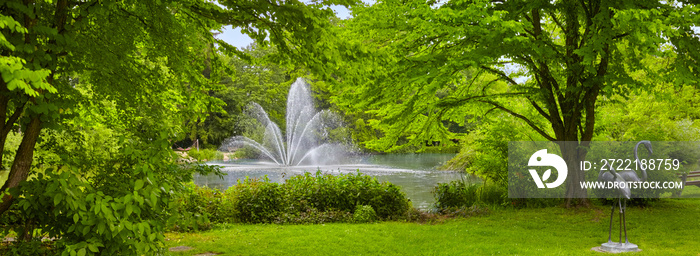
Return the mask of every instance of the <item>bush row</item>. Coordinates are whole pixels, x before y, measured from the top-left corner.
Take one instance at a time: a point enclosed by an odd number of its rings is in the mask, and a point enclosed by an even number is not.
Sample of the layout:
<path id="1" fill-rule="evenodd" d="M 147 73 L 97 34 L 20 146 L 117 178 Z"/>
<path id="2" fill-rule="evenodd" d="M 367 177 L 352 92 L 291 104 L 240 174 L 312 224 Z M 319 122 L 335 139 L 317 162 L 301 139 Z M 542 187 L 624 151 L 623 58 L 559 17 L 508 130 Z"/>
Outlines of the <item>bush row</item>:
<path id="1" fill-rule="evenodd" d="M 435 198 L 435 206 L 438 211 L 444 211 L 448 209 L 464 207 L 469 207 L 478 203 L 489 205 L 503 205 L 507 200 L 507 191 L 503 187 L 492 184 L 480 183 L 471 183 L 461 180 L 458 180 L 447 183 L 440 183 L 432 191 Z"/>
<path id="2" fill-rule="evenodd" d="M 182 214 L 191 217 L 185 219 L 175 228 L 183 230 L 208 228 L 209 223 L 230 223 L 234 222 L 251 223 L 314 223 L 337 222 L 363 222 L 404 218 L 411 205 L 403 192 L 396 186 L 390 183 L 379 182 L 376 178 L 359 173 L 335 175 L 318 173 L 314 174 L 308 173 L 292 177 L 283 184 L 271 182 L 266 178 L 260 179 L 246 179 L 224 191 L 188 185 L 188 191 L 178 199 L 179 208 Z"/>
<path id="3" fill-rule="evenodd" d="M 447 183 L 440 183 L 434 188 L 432 192 L 435 198 L 435 207 L 439 213 L 449 214 L 456 209 L 462 209 L 474 206 L 481 206 L 485 205 L 494 206 L 503 206 L 519 208 L 535 208 L 556 206 L 561 204 L 564 200 L 556 198 L 509 198 L 507 189 L 504 185 L 493 183 L 475 183 L 463 180 L 458 180 Z"/>

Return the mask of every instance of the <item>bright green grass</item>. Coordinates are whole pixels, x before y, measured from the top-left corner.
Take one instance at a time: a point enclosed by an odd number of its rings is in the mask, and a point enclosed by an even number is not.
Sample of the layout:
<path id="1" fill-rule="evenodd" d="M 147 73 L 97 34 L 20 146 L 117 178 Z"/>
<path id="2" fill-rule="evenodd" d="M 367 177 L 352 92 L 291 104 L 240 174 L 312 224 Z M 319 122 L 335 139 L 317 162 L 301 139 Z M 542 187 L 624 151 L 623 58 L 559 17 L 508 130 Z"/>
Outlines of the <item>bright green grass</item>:
<path id="1" fill-rule="evenodd" d="M 681 194 L 681 197 L 684 198 L 700 198 L 700 187 L 696 186 L 688 186 L 684 188 Z"/>
<path id="2" fill-rule="evenodd" d="M 186 252 L 171 253 L 175 255 L 193 255 L 206 252 L 222 253 L 226 255 L 487 255 L 496 254 L 543 255 L 604 255 L 590 250 L 606 241 L 610 208 L 597 206 L 590 208 L 569 210 L 558 207 L 553 208 L 516 210 L 508 209 L 492 211 L 489 215 L 464 219 L 451 220 L 441 224 L 424 224 L 393 222 L 365 224 L 285 225 L 222 225 L 210 231 L 198 233 L 168 233 L 166 246 L 171 247 L 184 245 L 196 248 Z M 700 255 L 700 199 L 669 199 L 656 203 L 653 207 L 628 209 L 628 230 L 631 242 L 639 244 L 642 252 L 633 255 Z"/>

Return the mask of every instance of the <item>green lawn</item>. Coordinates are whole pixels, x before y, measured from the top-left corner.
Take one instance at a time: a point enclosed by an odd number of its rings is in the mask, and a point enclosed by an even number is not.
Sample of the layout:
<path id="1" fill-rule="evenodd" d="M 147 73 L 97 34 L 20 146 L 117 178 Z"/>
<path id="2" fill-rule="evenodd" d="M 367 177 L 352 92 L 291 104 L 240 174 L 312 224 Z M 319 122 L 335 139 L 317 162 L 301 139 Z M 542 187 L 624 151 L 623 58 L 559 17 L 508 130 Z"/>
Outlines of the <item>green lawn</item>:
<path id="1" fill-rule="evenodd" d="M 606 241 L 610 207 L 596 206 L 589 209 L 571 209 L 555 208 L 515 210 L 509 209 L 493 210 L 488 215 L 463 219 L 450 220 L 440 224 L 423 224 L 396 222 L 386 222 L 370 224 L 282 225 L 221 225 L 210 231 L 197 233 L 167 233 L 166 247 L 185 246 L 195 247 L 191 251 L 171 253 L 175 255 L 194 255 L 207 252 L 220 253 L 224 255 L 396 255 L 480 255 L 489 254 L 550 255 L 603 255 L 590 249 Z M 633 255 L 700 255 L 700 199 L 668 199 L 647 208 L 629 208 L 628 213 L 628 230 L 631 242 L 638 244 L 643 251 Z"/>
<path id="2" fill-rule="evenodd" d="M 684 188 L 681 194 L 681 198 L 700 198 L 700 187 L 696 186 L 688 186 Z"/>

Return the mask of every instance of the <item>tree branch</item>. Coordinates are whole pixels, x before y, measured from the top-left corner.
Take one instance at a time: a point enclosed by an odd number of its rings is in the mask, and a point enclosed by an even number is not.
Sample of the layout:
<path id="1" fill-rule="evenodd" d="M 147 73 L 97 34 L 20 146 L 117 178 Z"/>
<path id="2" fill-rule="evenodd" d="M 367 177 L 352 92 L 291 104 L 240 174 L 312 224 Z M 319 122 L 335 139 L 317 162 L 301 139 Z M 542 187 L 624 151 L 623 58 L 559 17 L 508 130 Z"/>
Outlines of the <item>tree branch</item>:
<path id="1" fill-rule="evenodd" d="M 145 28 L 149 28 L 150 27 L 148 23 L 141 17 L 132 13 L 129 11 L 121 7 L 119 7 L 119 10 L 123 12 L 129 16 L 130 16 L 138 20 L 143 24 Z"/>
<path id="2" fill-rule="evenodd" d="M 587 7 L 584 0 L 580 0 L 580 2 L 584 11 L 585 15 L 586 15 L 587 19 L 591 19 L 592 18 L 592 14 L 591 10 Z"/>
<path id="3" fill-rule="evenodd" d="M 614 40 L 622 38 L 627 36 L 630 35 L 630 32 L 625 32 L 625 33 L 618 35 L 614 36 L 612 39 Z"/>
<path id="4" fill-rule="evenodd" d="M 513 85 L 518 85 L 518 83 L 513 80 L 513 79 L 509 77 L 503 72 L 499 70 L 485 66 L 481 65 L 480 68 L 490 72 L 499 76 L 500 77 Z"/>
<path id="5" fill-rule="evenodd" d="M 551 141 L 556 141 L 556 139 L 552 137 L 545 132 L 540 128 L 531 120 L 526 117 L 515 112 L 509 109 L 504 107 L 497 103 L 491 101 L 485 100 L 477 100 L 480 102 L 486 103 L 491 105 L 498 109 L 499 109 L 506 112 L 515 117 L 524 121 L 525 122 L 537 132 L 541 135 L 547 139 Z"/>
<path id="6" fill-rule="evenodd" d="M 564 27 L 562 23 L 560 22 L 556 16 L 553 11 L 551 11 L 547 13 L 549 14 L 549 15 L 558 27 L 563 31 L 564 31 Z"/>
<path id="7" fill-rule="evenodd" d="M 529 94 L 524 92 L 520 92 L 516 93 L 503 93 L 487 95 L 481 95 L 468 97 L 460 99 L 455 99 L 455 97 L 446 97 L 442 99 L 436 103 L 436 107 L 442 108 L 447 107 L 460 105 L 470 101 L 479 101 L 483 99 L 490 98 L 506 97 L 517 96 L 521 96 Z"/>
<path id="8" fill-rule="evenodd" d="M 13 124 L 16 122 L 23 112 L 25 106 L 28 101 L 24 101 L 21 105 L 16 108 L 14 113 L 10 116 L 7 122 L 8 123 L 4 123 L 5 120 L 1 120 L 3 121 L 2 133 L 2 136 L 5 136 L 11 129 Z"/>
<path id="9" fill-rule="evenodd" d="M 558 110 L 559 108 L 557 98 L 555 98 L 554 93 L 552 89 L 552 85 L 548 81 L 553 79 L 549 74 L 548 68 L 546 65 L 542 67 L 546 70 L 541 70 L 534 76 L 537 81 L 537 83 L 540 87 L 541 95 L 545 98 L 545 102 L 549 111 L 549 121 L 551 122 L 555 132 L 555 134 L 559 134 L 558 130 L 559 128 L 563 129 L 563 121 L 560 115 Z M 546 81 L 541 80 L 545 79 Z"/>
<path id="10" fill-rule="evenodd" d="M 538 112 L 539 113 L 544 117 L 549 120 L 551 119 L 551 116 L 546 113 L 537 103 L 530 98 L 528 98 L 528 100 L 531 104 Z"/>

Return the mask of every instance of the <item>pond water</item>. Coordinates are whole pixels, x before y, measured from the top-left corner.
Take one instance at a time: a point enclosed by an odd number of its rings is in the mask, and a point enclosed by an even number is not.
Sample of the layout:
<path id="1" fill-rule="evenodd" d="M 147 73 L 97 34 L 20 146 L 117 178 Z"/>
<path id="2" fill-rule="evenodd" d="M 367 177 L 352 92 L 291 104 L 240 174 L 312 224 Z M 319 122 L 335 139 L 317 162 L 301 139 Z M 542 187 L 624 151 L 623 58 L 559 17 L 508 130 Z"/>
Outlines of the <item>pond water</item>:
<path id="1" fill-rule="evenodd" d="M 295 166 L 281 167 L 277 165 L 253 160 L 239 160 L 223 162 L 219 161 L 213 161 L 208 164 L 220 165 L 227 175 L 222 179 L 214 175 L 203 176 L 195 175 L 194 180 L 195 184 L 223 190 L 235 184 L 246 177 L 255 178 L 260 178 L 266 175 L 272 182 L 282 182 L 292 176 L 309 172 L 313 173 L 318 172 L 334 174 L 359 172 L 375 177 L 380 181 L 390 182 L 402 188 L 415 207 L 425 209 L 432 208 L 434 201 L 431 191 L 437 184 L 462 179 L 464 174 L 453 171 L 442 171 L 434 169 L 454 157 L 455 154 L 427 154 L 403 154 L 369 155 L 355 159 L 352 164 L 313 166 Z"/>

